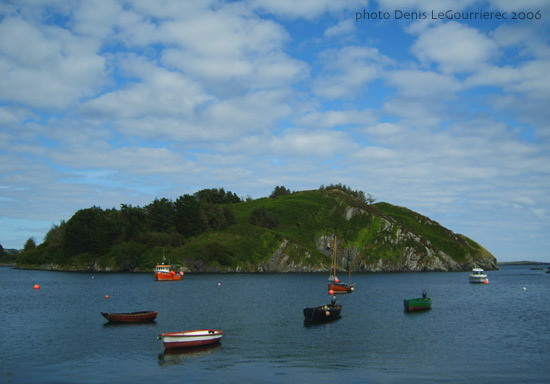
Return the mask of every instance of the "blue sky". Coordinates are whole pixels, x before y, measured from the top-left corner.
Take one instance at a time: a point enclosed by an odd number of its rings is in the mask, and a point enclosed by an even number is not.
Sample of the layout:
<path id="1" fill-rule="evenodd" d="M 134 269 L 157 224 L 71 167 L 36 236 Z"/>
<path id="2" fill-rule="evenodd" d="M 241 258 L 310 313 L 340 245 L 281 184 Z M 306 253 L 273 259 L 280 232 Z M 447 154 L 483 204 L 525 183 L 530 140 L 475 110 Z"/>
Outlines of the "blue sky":
<path id="1" fill-rule="evenodd" d="M 500 0 L 482 1 L 359 0 L 129 1 L 3 0 L 0 4 L 0 241 L 4 248 L 21 248 L 30 236 L 40 243 L 51 226 L 87 207 L 119 208 L 121 204 L 146 205 L 157 197 L 175 198 L 206 188 L 224 188 L 244 197 L 266 197 L 279 184 L 297 192 L 339 182 L 370 194 L 377 200 L 408 207 L 483 245 L 500 261 L 527 260 L 550 261 L 550 40 L 550 2 L 539 0 L 517 2 Z M 506 12 L 506 18 L 487 17 L 482 20 L 432 19 L 431 13 L 448 12 Z M 388 20 L 355 20 L 363 12 L 388 12 Z M 400 10 L 426 14 L 426 19 L 395 19 Z"/>

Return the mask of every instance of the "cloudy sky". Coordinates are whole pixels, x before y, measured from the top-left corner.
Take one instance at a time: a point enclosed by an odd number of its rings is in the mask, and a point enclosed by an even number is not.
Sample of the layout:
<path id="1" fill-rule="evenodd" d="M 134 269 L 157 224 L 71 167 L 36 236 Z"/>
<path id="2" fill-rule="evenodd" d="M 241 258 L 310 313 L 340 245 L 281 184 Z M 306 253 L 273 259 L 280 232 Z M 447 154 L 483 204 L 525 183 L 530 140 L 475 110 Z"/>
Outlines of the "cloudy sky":
<path id="1" fill-rule="evenodd" d="M 278 184 L 296 192 L 338 182 L 370 194 L 377 200 L 407 207 L 479 242 L 501 261 L 524 260 L 550 261 L 550 3 L 545 0 L 506 1 L 444 0 L 352 0 L 136 1 L 0 0 L 0 243 L 5 248 L 21 248 L 30 236 L 40 243 L 51 226 L 71 217 L 77 210 L 94 206 L 119 208 L 121 203 L 144 206 L 159 196 L 172 199 L 206 188 L 224 188 L 244 198 L 267 197 Z"/>

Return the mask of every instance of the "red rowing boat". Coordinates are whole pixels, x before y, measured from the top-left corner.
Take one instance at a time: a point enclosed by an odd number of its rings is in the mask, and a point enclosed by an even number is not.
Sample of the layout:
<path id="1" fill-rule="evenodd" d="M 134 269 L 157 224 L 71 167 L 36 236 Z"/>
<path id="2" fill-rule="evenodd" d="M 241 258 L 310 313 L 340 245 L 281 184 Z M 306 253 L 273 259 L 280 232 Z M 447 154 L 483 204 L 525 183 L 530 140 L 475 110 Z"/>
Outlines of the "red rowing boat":
<path id="1" fill-rule="evenodd" d="M 158 312 L 154 311 L 138 311 L 140 312 L 120 313 L 107 313 L 101 312 L 102 316 L 106 319 L 111 322 L 122 322 L 126 323 L 145 322 L 150 322 L 154 321 L 157 316 Z"/>
<path id="2" fill-rule="evenodd" d="M 222 337 L 224 331 L 208 329 L 203 329 L 201 330 L 197 330 L 178 332 L 161 333 L 158 337 L 158 339 L 162 340 L 166 349 L 191 347 L 202 346 L 212 344 L 219 342 Z"/>

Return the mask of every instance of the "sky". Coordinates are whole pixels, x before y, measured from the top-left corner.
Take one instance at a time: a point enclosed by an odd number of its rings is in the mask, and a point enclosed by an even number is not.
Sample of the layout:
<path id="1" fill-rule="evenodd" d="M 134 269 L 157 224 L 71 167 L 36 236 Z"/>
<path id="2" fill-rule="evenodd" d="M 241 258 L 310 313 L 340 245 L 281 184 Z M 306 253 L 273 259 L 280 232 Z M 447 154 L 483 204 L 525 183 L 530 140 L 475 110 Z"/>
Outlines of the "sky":
<path id="1" fill-rule="evenodd" d="M 243 198 L 268 197 L 277 185 L 296 192 L 339 183 L 371 195 L 374 199 L 409 208 L 482 245 L 500 261 L 550 261 L 550 2 L 543 0 L 507 1 L 445 0 L 252 0 L 236 1 L 0 0 L 0 244 L 6 249 L 21 249 L 30 237 L 40 244 L 48 230 L 81 209 L 92 207 L 119 208 L 121 204 L 144 206 L 159 198 L 173 199 L 208 188 L 223 188 Z"/>

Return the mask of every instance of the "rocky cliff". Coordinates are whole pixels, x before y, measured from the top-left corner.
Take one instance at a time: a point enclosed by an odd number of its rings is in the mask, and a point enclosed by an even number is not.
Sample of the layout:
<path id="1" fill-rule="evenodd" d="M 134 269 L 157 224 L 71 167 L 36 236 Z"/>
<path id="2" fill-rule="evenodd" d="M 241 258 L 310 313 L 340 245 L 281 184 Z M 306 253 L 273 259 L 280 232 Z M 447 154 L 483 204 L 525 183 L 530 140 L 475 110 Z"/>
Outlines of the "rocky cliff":
<path id="1" fill-rule="evenodd" d="M 288 238 L 282 240 L 269 259 L 256 265 L 250 265 L 236 269 L 224 268 L 206 269 L 211 271 L 222 272 L 241 271 L 282 273 L 287 272 L 330 272 L 333 267 L 335 253 L 337 270 L 346 272 L 350 267 L 352 272 L 427 272 L 468 271 L 475 267 L 491 270 L 499 270 L 496 258 L 478 244 L 462 235 L 454 233 L 428 218 L 412 212 L 419 223 L 430 226 L 446 235 L 450 241 L 456 242 L 456 248 L 467 249 L 461 260 L 457 260 L 430 242 L 429 239 L 411 231 L 390 216 L 378 211 L 371 211 L 347 205 L 342 214 L 347 222 L 359 215 L 369 218 L 370 227 L 365 229 L 372 234 L 372 241 L 362 247 L 355 242 L 351 242 L 343 238 L 339 239 L 332 233 L 321 235 L 315 239 L 315 248 L 327 257 L 319 264 L 310 263 L 310 254 Z M 303 257 L 297 258 L 292 256 L 303 251 Z M 386 250 L 381 254 L 380 249 Z"/>

